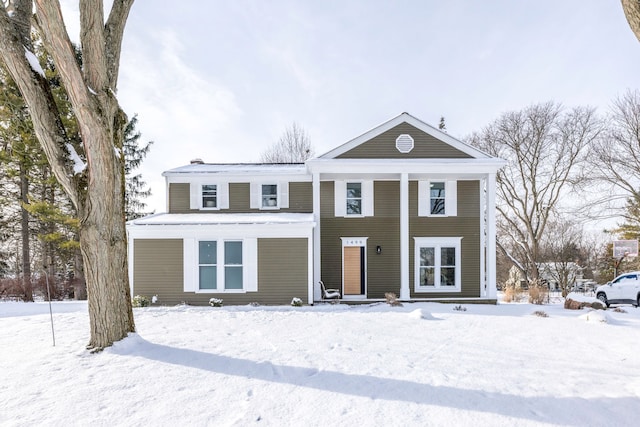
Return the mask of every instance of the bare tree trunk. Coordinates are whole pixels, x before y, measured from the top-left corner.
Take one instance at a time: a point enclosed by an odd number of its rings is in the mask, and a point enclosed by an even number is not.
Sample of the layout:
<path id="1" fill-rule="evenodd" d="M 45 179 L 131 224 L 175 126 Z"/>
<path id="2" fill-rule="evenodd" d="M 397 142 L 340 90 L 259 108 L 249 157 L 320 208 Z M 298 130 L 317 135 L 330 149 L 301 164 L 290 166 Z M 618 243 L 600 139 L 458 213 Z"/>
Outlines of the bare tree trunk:
<path id="1" fill-rule="evenodd" d="M 24 206 L 29 203 L 28 202 L 29 183 L 26 175 L 26 171 L 23 164 L 21 162 L 19 171 L 20 185 L 21 216 L 22 272 L 22 281 L 25 301 L 33 302 L 32 276 L 31 267 L 30 242 L 29 213 Z"/>
<path id="2" fill-rule="evenodd" d="M 622 6 L 627 20 L 631 29 L 640 42 L 640 0 L 621 0 Z"/>
<path id="3" fill-rule="evenodd" d="M 59 0 L 36 0 L 36 22 L 42 35 L 45 47 L 53 59 L 74 110 L 82 142 L 82 146 L 74 146 L 67 135 L 47 81 L 32 61 L 33 55 L 22 42 L 24 33 L 18 23 L 23 22 L 17 9 L 10 17 L 0 2 L 0 56 L 20 90 L 29 108 L 37 138 L 41 144 L 54 174 L 77 209 L 80 222 L 79 236 L 87 286 L 91 335 L 88 348 L 99 350 L 123 338 L 135 330 L 129 287 L 124 209 L 124 160 L 122 152 L 126 117 L 119 106 L 116 97 L 119 63 L 124 28 L 133 0 L 114 0 L 109 16 L 105 22 L 102 0 L 84 0 L 80 2 L 80 34 L 82 49 L 82 66 L 80 67 L 63 21 Z M 30 14 L 31 7 L 22 9 Z"/>

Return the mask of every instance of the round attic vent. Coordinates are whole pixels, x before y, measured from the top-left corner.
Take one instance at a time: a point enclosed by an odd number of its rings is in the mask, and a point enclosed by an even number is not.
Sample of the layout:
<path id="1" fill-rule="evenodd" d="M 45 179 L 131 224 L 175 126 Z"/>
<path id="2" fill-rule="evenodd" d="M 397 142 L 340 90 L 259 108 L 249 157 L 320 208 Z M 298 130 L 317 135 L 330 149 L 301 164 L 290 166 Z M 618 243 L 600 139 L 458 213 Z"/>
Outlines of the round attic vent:
<path id="1" fill-rule="evenodd" d="M 410 135 L 406 134 L 402 134 L 397 137 L 396 142 L 396 147 L 400 153 L 409 153 L 414 147 L 414 140 Z"/>

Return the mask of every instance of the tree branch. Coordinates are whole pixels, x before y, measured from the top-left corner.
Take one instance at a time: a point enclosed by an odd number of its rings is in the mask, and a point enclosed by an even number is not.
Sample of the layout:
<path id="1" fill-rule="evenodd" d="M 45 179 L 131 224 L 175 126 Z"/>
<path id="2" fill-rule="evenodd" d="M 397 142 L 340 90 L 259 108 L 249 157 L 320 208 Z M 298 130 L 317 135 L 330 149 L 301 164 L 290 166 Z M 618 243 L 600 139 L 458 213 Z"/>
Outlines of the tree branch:
<path id="1" fill-rule="evenodd" d="M 116 92 L 118 79 L 122 40 L 125 26 L 129 12 L 133 4 L 134 0 L 114 0 L 112 8 L 105 26 L 106 54 L 106 65 L 108 82 L 110 89 Z"/>
<path id="2" fill-rule="evenodd" d="M 65 145 L 68 140 L 47 80 L 31 67 L 25 55 L 25 50 L 19 32 L 13 24 L 3 5 L 0 5 L 0 55 L 9 73 L 16 83 L 31 110 L 34 130 L 50 163 L 54 174 L 77 208 L 80 202 L 79 194 L 72 176 L 72 169 Z"/>

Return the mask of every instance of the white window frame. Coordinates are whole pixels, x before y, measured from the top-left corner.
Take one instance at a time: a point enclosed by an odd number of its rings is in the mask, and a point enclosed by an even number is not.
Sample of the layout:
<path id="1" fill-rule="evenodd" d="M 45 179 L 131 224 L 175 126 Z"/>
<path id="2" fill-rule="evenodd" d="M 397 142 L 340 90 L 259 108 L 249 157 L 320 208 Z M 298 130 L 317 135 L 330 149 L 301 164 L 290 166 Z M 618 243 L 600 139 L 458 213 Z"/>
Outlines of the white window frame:
<path id="1" fill-rule="evenodd" d="M 190 200 L 189 207 L 193 210 L 207 210 L 205 211 L 228 209 L 229 207 L 229 186 L 228 182 L 213 181 L 207 180 L 196 180 L 189 183 L 190 187 Z M 216 207 L 209 207 L 203 206 L 203 185 L 216 185 Z"/>
<path id="2" fill-rule="evenodd" d="M 289 209 L 289 181 L 257 181 L 250 183 L 250 209 L 268 210 Z M 276 194 L 277 200 L 276 206 L 263 206 L 263 185 L 276 185 L 277 190 Z"/>
<path id="3" fill-rule="evenodd" d="M 370 180 L 338 180 L 334 182 L 334 213 L 336 217 L 353 218 L 360 218 L 374 216 L 374 181 Z M 347 214 L 346 206 L 347 204 L 347 184 L 352 183 L 361 183 L 361 214 Z"/>
<path id="4" fill-rule="evenodd" d="M 440 179 L 418 181 L 418 216 L 425 217 L 444 217 L 457 216 L 457 181 Z M 445 209 L 444 214 L 431 214 L 431 183 L 445 183 Z"/>
<path id="5" fill-rule="evenodd" d="M 200 189 L 199 206 L 201 210 L 219 210 L 219 195 L 218 197 L 219 190 L 219 186 L 215 183 L 200 183 Z M 204 186 L 215 186 L 215 206 L 213 207 L 205 206 L 204 200 L 205 194 Z"/>
<path id="6" fill-rule="evenodd" d="M 462 237 L 415 237 L 414 258 L 414 291 L 417 293 L 442 292 L 461 292 L 461 274 L 462 270 L 461 247 Z M 441 286 L 441 249 L 444 247 L 451 247 L 455 248 L 455 257 L 456 261 L 455 270 L 455 286 Z M 434 287 L 428 287 L 420 285 L 420 248 L 434 248 Z"/>
<path id="7" fill-rule="evenodd" d="M 280 185 L 277 183 L 260 183 L 260 210 L 275 210 L 280 209 L 280 203 L 281 199 L 280 194 Z M 264 201 L 265 194 L 264 193 L 264 186 L 275 186 L 276 190 L 275 196 L 276 200 L 275 205 L 269 205 L 265 206 Z"/>
<path id="8" fill-rule="evenodd" d="M 362 181 L 345 181 L 345 201 L 344 199 L 345 206 L 345 216 L 353 216 L 360 217 L 364 216 L 364 192 L 363 185 Z M 349 185 L 354 185 L 352 184 L 356 184 L 360 186 L 360 198 L 354 197 L 350 198 L 348 195 L 348 189 Z M 357 201 L 358 199 L 360 202 L 360 212 L 356 213 L 348 213 L 348 204 L 349 200 Z"/>
<path id="9" fill-rule="evenodd" d="M 188 280 L 185 280 L 185 292 L 191 292 L 209 294 L 239 293 L 258 292 L 257 273 L 257 238 L 246 238 L 242 239 L 226 238 L 223 239 L 211 238 L 192 239 L 194 245 L 192 250 L 186 250 L 186 246 L 191 239 L 185 239 L 185 270 L 191 268 L 195 268 L 195 277 L 193 277 L 193 288 L 189 289 Z M 214 289 L 200 289 L 200 279 L 199 244 L 204 241 L 209 242 L 216 242 L 217 258 L 216 266 L 217 270 L 216 282 L 218 288 Z M 225 242 L 242 242 L 242 274 L 243 280 L 242 289 L 225 289 L 225 268 L 230 265 L 225 263 Z M 187 252 L 189 257 L 193 256 L 193 260 L 189 262 Z M 185 275 L 185 279 L 189 279 L 190 275 Z"/>

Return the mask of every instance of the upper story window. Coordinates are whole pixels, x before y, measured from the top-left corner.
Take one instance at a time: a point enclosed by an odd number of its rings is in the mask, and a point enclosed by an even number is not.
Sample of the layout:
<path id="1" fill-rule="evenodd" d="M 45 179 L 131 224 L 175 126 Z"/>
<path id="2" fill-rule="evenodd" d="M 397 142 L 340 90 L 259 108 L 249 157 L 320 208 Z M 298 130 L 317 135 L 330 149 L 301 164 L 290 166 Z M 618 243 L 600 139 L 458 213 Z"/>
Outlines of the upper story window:
<path id="1" fill-rule="evenodd" d="M 285 181 L 267 182 L 258 182 L 250 182 L 250 196 L 249 205 L 250 209 L 270 210 L 285 209 L 289 208 L 289 182 Z"/>
<path id="2" fill-rule="evenodd" d="M 457 215 L 457 181 L 434 180 L 429 181 L 418 181 L 418 216 L 448 217 Z"/>
<path id="3" fill-rule="evenodd" d="M 374 215 L 374 181 L 370 180 L 354 181 L 346 181 L 338 180 L 334 182 L 334 203 L 335 216 L 340 217 L 366 217 Z"/>
<path id="4" fill-rule="evenodd" d="M 445 215 L 445 182 L 430 182 L 430 215 Z"/>
<path id="5" fill-rule="evenodd" d="M 189 183 L 189 208 L 192 210 L 214 210 L 229 209 L 229 182 L 202 180 L 194 180 Z"/>
<path id="6" fill-rule="evenodd" d="M 278 186 L 275 184 L 263 184 L 261 187 L 261 198 L 262 202 L 261 204 L 262 208 L 278 208 Z"/>
<path id="7" fill-rule="evenodd" d="M 202 208 L 207 209 L 218 209 L 218 204 L 217 185 L 207 184 L 202 185 Z"/>
<path id="8" fill-rule="evenodd" d="M 358 182 L 349 183 L 349 181 L 346 185 L 346 215 L 362 215 L 362 183 Z"/>

